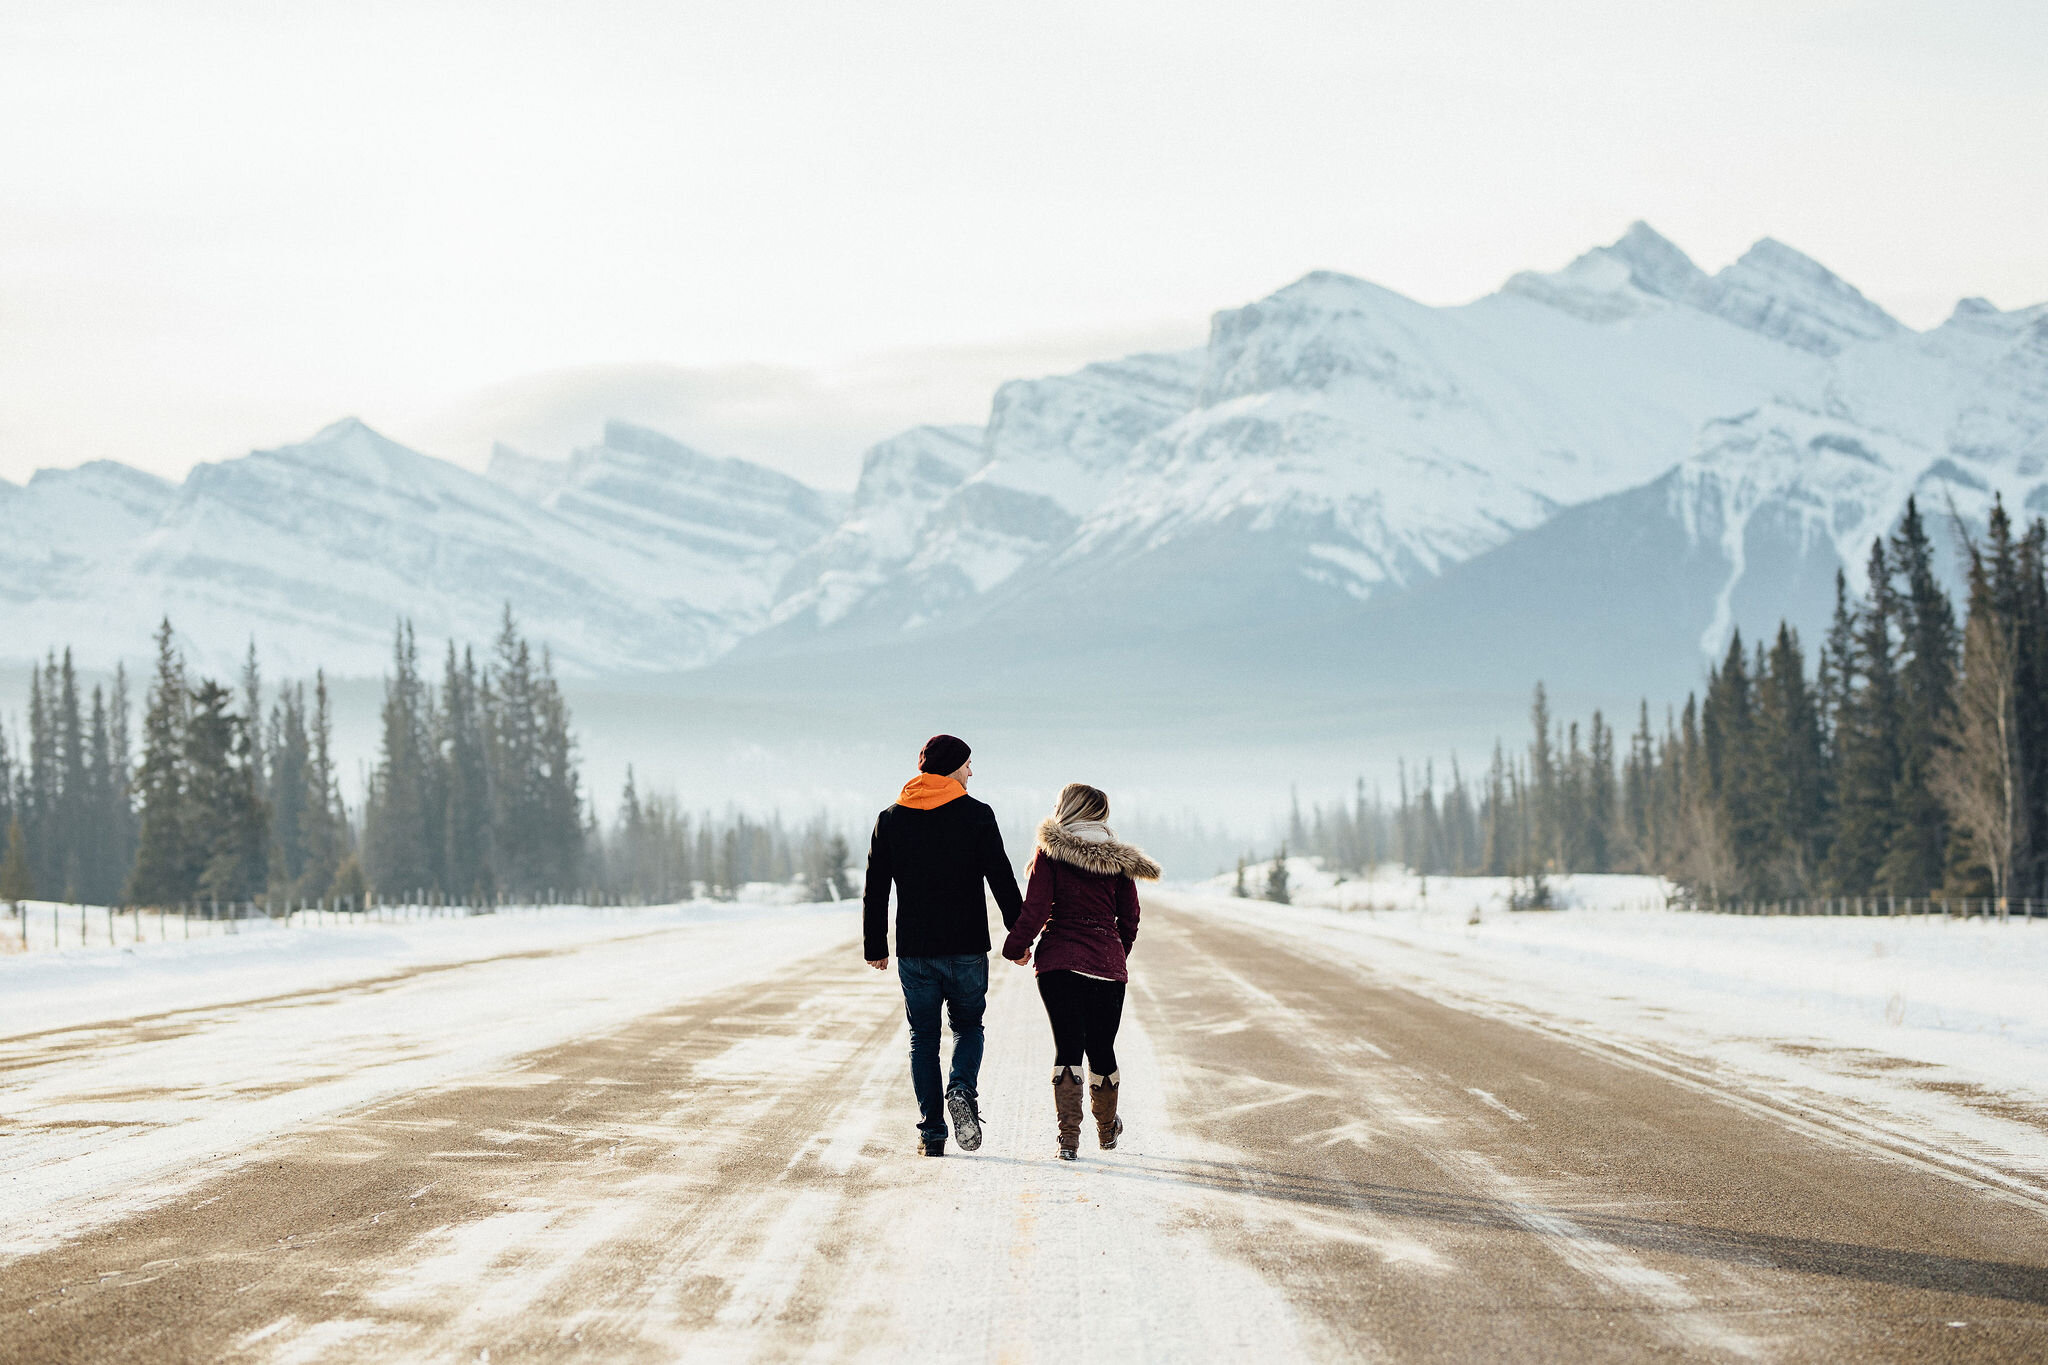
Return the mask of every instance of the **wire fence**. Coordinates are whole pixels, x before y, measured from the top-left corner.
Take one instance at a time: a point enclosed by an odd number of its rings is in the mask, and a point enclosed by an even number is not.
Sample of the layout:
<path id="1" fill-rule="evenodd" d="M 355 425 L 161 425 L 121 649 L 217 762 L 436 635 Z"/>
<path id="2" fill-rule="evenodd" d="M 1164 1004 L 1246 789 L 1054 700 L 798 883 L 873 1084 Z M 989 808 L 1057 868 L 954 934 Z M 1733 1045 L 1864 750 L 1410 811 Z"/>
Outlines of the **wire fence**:
<path id="1" fill-rule="evenodd" d="M 1956 919 L 2028 920 L 2048 917 L 2048 900 L 2005 897 L 1898 897 L 1875 896 L 1757 900 L 1692 899 L 1674 896 L 1668 903 L 1671 909 L 1692 912 L 1760 916 L 1882 917 L 1929 916 Z"/>
<path id="2" fill-rule="evenodd" d="M 372 893 L 359 898 L 270 898 L 231 902 L 209 901 L 166 906 L 103 906 L 33 901 L 0 904 L 0 952 L 40 951 L 73 948 L 126 947 L 291 928 L 339 927 L 498 915 L 529 914 L 553 907 L 628 909 L 643 903 L 638 898 L 597 891 L 551 892 L 538 896 L 479 898 L 448 897 L 422 891 L 406 897 Z"/>

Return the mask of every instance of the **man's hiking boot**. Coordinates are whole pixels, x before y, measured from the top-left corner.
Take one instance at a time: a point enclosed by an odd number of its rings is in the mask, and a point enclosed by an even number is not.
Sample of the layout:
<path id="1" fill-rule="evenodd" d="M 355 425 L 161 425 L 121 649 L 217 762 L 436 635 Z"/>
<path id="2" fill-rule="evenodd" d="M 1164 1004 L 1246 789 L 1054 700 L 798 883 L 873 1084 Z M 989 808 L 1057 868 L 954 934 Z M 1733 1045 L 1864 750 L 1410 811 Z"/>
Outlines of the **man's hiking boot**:
<path id="1" fill-rule="evenodd" d="M 944 1138 L 929 1139 L 921 1137 L 917 1149 L 919 1154 L 926 1157 L 943 1157 L 945 1153 L 945 1142 Z"/>
<path id="2" fill-rule="evenodd" d="M 1098 1145 L 1101 1150 L 1114 1150 L 1124 1125 L 1117 1114 L 1121 1072 L 1113 1071 L 1107 1077 L 1090 1073 L 1090 1094 L 1092 1110 L 1098 1133 Z"/>
<path id="3" fill-rule="evenodd" d="M 955 1139 L 962 1150 L 972 1152 L 980 1148 L 982 1136 L 977 1100 L 963 1087 L 955 1087 L 947 1092 L 946 1103 Z"/>
<path id="4" fill-rule="evenodd" d="M 1061 1066 L 1054 1069 L 1053 1086 L 1058 1130 L 1059 1158 L 1065 1160 L 1076 1160 L 1082 1113 L 1082 1079 L 1077 1067 Z"/>

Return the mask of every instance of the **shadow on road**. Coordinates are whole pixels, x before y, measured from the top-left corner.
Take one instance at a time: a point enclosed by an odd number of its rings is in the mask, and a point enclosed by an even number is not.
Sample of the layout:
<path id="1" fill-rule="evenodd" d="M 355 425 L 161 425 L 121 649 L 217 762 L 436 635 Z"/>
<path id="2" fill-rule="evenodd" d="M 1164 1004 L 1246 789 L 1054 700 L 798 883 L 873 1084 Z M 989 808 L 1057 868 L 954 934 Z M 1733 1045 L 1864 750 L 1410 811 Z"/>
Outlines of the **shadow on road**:
<path id="1" fill-rule="evenodd" d="M 1751 1267 L 1780 1269 L 2048 1307 L 2048 1266 L 1985 1260 L 1719 1228 L 1422 1190 L 1223 1162 L 1143 1159 L 1108 1161 L 1088 1169 L 1095 1173 L 1330 1209 L 1353 1209 L 1388 1217 L 1525 1232 L 1532 1217 L 1558 1221 L 1555 1233 L 1637 1250 L 1704 1258 Z"/>

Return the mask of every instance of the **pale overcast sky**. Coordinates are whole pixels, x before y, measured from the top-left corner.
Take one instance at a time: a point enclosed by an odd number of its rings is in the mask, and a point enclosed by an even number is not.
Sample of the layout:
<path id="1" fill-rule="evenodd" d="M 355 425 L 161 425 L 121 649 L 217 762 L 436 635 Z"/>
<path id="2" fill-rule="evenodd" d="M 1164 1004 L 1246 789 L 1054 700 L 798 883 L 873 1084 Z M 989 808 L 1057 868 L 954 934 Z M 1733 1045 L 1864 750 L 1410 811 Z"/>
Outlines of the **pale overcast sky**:
<path id="1" fill-rule="evenodd" d="M 1713 270 L 1766 233 L 1808 251 L 1915 326 L 1935 324 L 1963 294 L 2011 307 L 2048 298 L 2048 7 L 2035 0 L 1771 0 L 1322 3 L 687 3 L 235 3 L 8 0 L 0 25 L 0 478 L 107 456 L 162 472 L 297 438 L 346 413 L 464 463 L 481 464 L 493 434 L 558 450 L 614 411 L 831 485 L 849 485 L 860 444 L 913 420 L 978 421 L 995 380 L 1149 346 L 1194 344 L 1212 311 L 1257 297 L 1314 268 L 1340 268 L 1434 303 L 1466 301 L 1523 267 L 1553 268 L 1644 217 Z"/>

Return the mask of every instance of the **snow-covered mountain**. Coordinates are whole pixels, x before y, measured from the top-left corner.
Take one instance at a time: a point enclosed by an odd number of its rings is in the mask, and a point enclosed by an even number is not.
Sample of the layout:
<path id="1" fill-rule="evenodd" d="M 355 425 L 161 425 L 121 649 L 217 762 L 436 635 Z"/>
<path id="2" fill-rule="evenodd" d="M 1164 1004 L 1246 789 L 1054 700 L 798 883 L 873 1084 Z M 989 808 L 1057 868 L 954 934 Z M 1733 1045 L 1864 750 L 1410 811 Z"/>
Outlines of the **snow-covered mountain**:
<path id="1" fill-rule="evenodd" d="M 1005 541 L 962 495 L 996 476 L 1000 425 L 990 427 L 990 463 L 930 512 L 903 569 L 867 593 L 890 612 L 783 621 L 747 648 L 855 649 L 892 637 L 1000 641 L 1059 635 L 1062 649 L 1127 649 L 1135 639 L 1187 634 L 1190 643 L 1158 655 L 1171 670 L 1299 672 L 1302 660 L 1325 655 L 1342 675 L 1413 673 L 1389 658 L 1432 655 L 1432 640 L 1494 615 L 1492 603 L 1460 597 L 1482 590 L 1552 632 L 1554 662 L 1540 646 L 1447 674 L 1474 683 L 1498 673 L 1627 671 L 1638 628 L 1673 638 L 1678 672 L 1690 677 L 1736 624 L 1769 625 L 1783 614 L 1812 628 L 1825 614 L 1838 564 L 1858 583 L 1871 538 L 1892 526 L 1909 494 L 1979 522 L 1994 489 L 2016 508 L 2048 508 L 2041 474 L 2048 421 L 2048 307 L 2004 313 L 1971 299 L 1943 327 L 1916 334 L 1812 259 L 1768 238 L 1711 277 L 1645 224 L 1550 274 L 1520 273 L 1495 294 L 1461 307 L 1432 308 L 1358 279 L 1321 272 L 1215 319 L 1206 349 L 1170 359 L 1175 385 L 1160 386 L 1134 439 L 1109 441 L 1086 418 L 1127 411 L 1119 367 L 1098 366 L 1060 382 L 1072 427 L 1091 431 L 1089 471 L 1055 516 L 1013 508 Z M 1534 571 L 1511 546 L 1580 507 L 1628 557 L 1542 538 L 1576 580 Z M 1001 476 L 1024 485 L 1024 469 L 1065 470 L 1027 445 Z M 1482 560 L 1522 563 L 1516 582 L 1494 582 Z M 1658 532 L 1648 540 L 1610 520 L 1623 512 Z M 1648 592 L 1655 622 L 1636 620 L 1631 596 Z M 1548 604 L 1518 587 L 1540 580 L 1551 588 Z M 811 590 L 800 580 L 784 587 L 786 602 Z M 1585 622 L 1612 628 L 1589 641 Z"/>
<path id="2" fill-rule="evenodd" d="M 252 633 L 277 665 L 375 673 L 401 612 L 427 637 L 486 638 L 506 600 L 574 675 L 674 672 L 708 664 L 765 678 L 800 657 L 950 654 L 961 677 L 1015 677 L 1020 641 L 1049 678 L 1089 658 L 1183 679 L 1302 676 L 1520 686 L 1532 675 L 1631 675 L 1650 650 L 1689 677 L 1736 624 L 1818 623 L 1839 564 L 1858 582 L 1869 543 L 1917 492 L 1931 515 L 1980 520 L 1994 492 L 2018 510 L 2048 511 L 2048 305 L 2002 312 L 1976 299 L 1924 334 L 1906 327 L 1817 262 L 1769 238 L 1711 276 L 1645 224 L 1551 273 L 1518 273 L 1496 293 L 1460 307 L 1430 307 L 1359 279 L 1322 271 L 1215 318 L 1204 348 L 1114 360 L 1001 387 L 985 427 L 917 427 L 870 449 L 850 501 L 618 422 L 563 462 L 501 449 L 480 477 L 343 421 L 303 444 L 200 467 L 178 486 L 109 463 L 38 474 L 25 488 L 0 485 L 0 653 L 17 657 L 69 640 L 90 662 L 135 655 L 165 610 L 208 659 L 232 659 Z M 1460 634 L 1515 649 L 1453 646 Z"/>
<path id="3" fill-rule="evenodd" d="M 690 652 L 698 660 L 721 653 L 764 621 L 776 585 L 791 562 L 836 528 L 847 510 L 845 496 L 825 494 L 781 473 L 741 460 L 710 457 L 653 430 L 615 421 L 606 423 L 601 442 L 575 450 L 565 462 L 541 462 L 499 446 L 485 475 L 620 555 L 612 568 L 695 624 Z"/>
<path id="4" fill-rule="evenodd" d="M 764 468 L 708 459 L 653 433 L 613 423 L 603 441 L 558 466 L 512 459 L 490 479 L 409 449 L 348 418 L 300 444 L 198 467 L 178 486 L 109 463 L 38 474 L 24 489 L 0 485 L 0 516 L 7 532 L 0 599 L 8 655 L 32 655 L 51 645 L 71 645 L 90 667 L 139 658 L 158 620 L 168 613 L 201 666 L 226 670 L 253 638 L 273 669 L 372 675 L 386 667 L 394 621 L 406 615 L 426 640 L 488 641 L 507 602 L 571 675 L 690 668 L 714 657 L 765 615 L 773 584 L 794 558 L 834 522 L 833 500 Z"/>
<path id="5" fill-rule="evenodd" d="M 809 556 L 784 583 L 773 630 L 758 644 L 761 649 L 800 647 L 817 634 L 884 636 L 945 621 L 952 612 L 972 610 L 994 590 L 1068 546 L 1086 517 L 1125 479 L 1135 445 L 1187 412 L 1195 400 L 1201 353 L 1147 354 L 1091 365 L 1072 375 L 1010 382 L 998 389 L 986 429 L 918 429 L 870 451 L 855 498 L 855 518 L 822 548 L 815 569 Z"/>
<path id="6" fill-rule="evenodd" d="M 923 425 L 881 443 L 866 452 L 848 518 L 803 553 L 786 573 L 774 612 L 776 624 L 802 618 L 815 625 L 831 625 L 841 620 L 899 574 L 912 556 L 931 517 L 985 459 L 982 427 Z"/>

